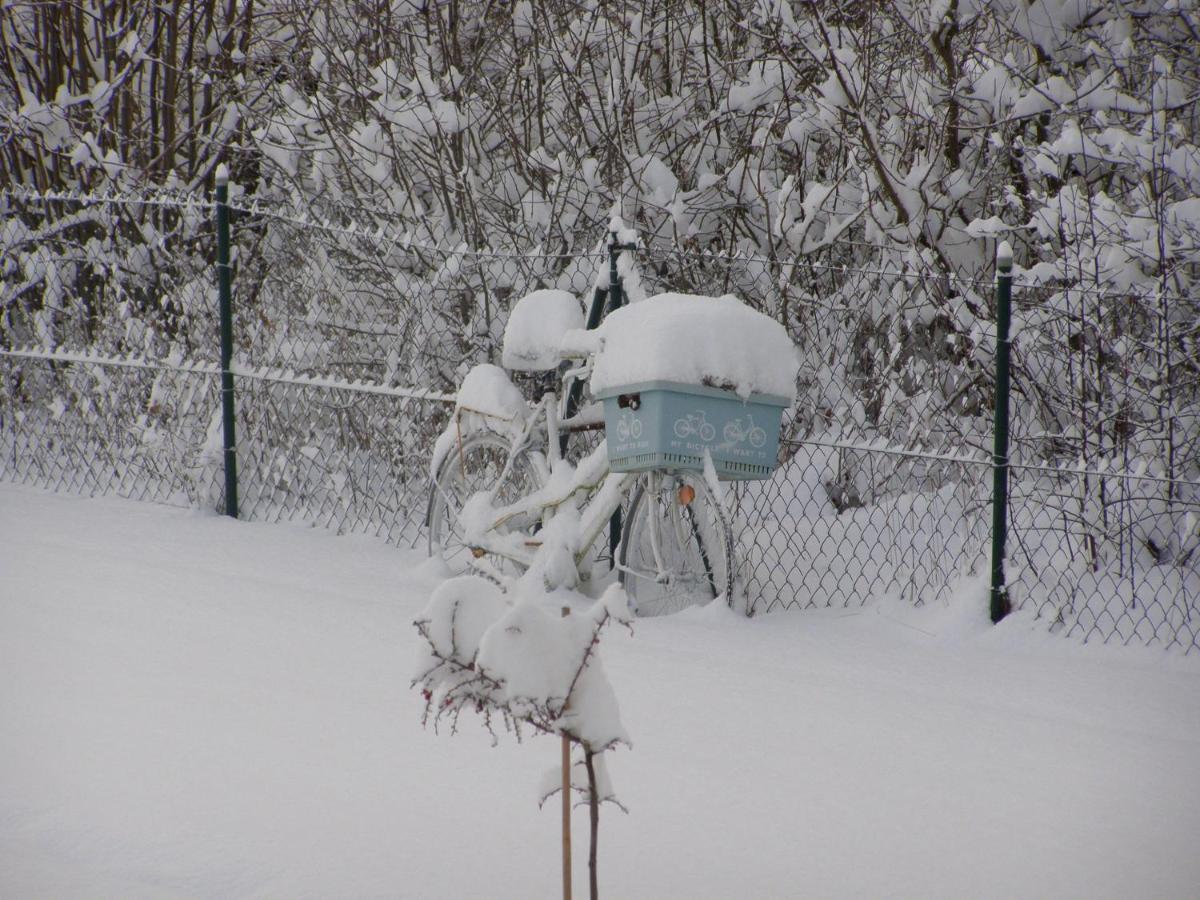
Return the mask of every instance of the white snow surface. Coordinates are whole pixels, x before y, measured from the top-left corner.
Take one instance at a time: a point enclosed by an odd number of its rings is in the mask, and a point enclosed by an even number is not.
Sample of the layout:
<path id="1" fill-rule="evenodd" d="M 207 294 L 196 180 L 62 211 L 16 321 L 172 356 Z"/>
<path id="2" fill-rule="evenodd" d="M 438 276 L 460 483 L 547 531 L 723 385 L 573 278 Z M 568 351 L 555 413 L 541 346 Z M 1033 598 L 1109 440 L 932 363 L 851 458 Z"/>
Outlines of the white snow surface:
<path id="1" fill-rule="evenodd" d="M 540 289 L 524 296 L 514 306 L 505 327 L 503 340 L 502 363 L 505 368 L 526 371 L 545 371 L 555 369 L 560 362 L 559 351 L 560 341 L 566 332 L 585 327 L 585 315 L 578 299 L 569 291 L 552 289 Z"/>
<path id="2" fill-rule="evenodd" d="M 544 772 L 559 759 L 557 739 L 492 740 L 468 715 L 455 736 L 420 727 L 421 697 L 408 686 L 422 648 L 412 624 L 445 574 L 419 555 L 377 541 L 113 499 L 83 500 L 0 483 L 0 897 L 275 897 L 550 898 L 559 896 L 558 804 L 537 805 Z M 1072 644 L 1019 614 L 989 627 L 982 584 L 964 584 L 952 604 L 916 608 L 880 597 L 864 607 L 740 618 L 719 605 L 607 631 L 602 646 L 605 667 L 634 747 L 606 753 L 614 791 L 630 812 L 602 809 L 600 891 L 610 898 L 971 897 L 1192 897 L 1200 877 L 1200 767 L 1200 659 L 1142 649 Z M 587 810 L 575 813 L 575 895 L 586 894 Z"/>
<path id="3" fill-rule="evenodd" d="M 756 392 L 794 399 L 799 356 L 783 325 L 752 309 L 730 294 L 718 298 L 665 292 L 609 313 L 591 339 L 598 348 L 590 383 L 593 394 L 636 383 L 659 380 L 733 388 L 743 399 Z M 571 339 L 577 343 L 582 339 L 576 334 Z"/>

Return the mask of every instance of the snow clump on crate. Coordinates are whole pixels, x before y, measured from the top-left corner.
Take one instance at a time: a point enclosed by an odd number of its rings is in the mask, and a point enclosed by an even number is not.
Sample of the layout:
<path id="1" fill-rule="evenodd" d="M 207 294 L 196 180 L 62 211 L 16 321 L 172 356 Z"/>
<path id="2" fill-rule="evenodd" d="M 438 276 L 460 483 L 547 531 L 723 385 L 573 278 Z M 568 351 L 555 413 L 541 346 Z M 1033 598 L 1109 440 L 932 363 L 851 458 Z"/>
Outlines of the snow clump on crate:
<path id="1" fill-rule="evenodd" d="M 743 304 L 735 295 L 712 297 L 665 292 L 612 312 L 592 335 L 572 334 L 570 341 L 597 351 L 590 384 L 593 395 L 632 384 L 660 381 L 702 385 L 732 390 L 745 400 L 752 394 L 768 394 L 794 400 L 799 356 L 783 325 Z"/>

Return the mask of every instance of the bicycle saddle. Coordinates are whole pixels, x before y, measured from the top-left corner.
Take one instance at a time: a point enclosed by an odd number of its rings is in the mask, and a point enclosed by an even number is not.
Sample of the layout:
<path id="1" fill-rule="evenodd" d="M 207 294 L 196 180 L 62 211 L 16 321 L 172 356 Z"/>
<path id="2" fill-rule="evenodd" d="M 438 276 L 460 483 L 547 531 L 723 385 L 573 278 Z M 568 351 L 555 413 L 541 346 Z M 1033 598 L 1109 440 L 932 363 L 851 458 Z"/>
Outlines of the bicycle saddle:
<path id="1" fill-rule="evenodd" d="M 563 336 L 569 331 L 584 328 L 585 316 L 578 299 L 571 293 L 563 290 L 541 289 L 525 295 L 513 307 L 505 328 L 502 353 L 502 365 L 507 369 L 526 372 L 544 372 L 556 369 L 560 363 L 559 348 Z"/>

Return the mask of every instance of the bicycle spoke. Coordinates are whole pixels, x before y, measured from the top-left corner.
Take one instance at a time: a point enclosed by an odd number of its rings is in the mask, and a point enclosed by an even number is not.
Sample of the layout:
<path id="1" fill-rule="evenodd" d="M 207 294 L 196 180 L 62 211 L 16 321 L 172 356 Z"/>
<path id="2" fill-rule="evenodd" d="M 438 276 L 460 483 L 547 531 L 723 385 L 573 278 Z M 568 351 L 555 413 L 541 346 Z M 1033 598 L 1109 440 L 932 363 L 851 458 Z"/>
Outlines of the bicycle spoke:
<path id="1" fill-rule="evenodd" d="M 690 605 L 707 602 L 732 590 L 732 543 L 728 521 L 715 498 L 702 479 L 688 472 L 661 477 L 644 479 L 634 498 L 621 548 L 619 575 L 640 615 L 658 615 L 673 612 Z"/>

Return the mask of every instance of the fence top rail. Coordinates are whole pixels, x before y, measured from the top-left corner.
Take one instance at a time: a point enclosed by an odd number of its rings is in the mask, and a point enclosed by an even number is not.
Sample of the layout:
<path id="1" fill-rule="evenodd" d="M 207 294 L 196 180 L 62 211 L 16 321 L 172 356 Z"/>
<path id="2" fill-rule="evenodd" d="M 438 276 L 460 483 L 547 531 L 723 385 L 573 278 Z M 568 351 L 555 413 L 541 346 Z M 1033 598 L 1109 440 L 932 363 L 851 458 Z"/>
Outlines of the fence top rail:
<path id="1" fill-rule="evenodd" d="M 867 442 L 816 440 L 793 438 L 782 440 L 783 444 L 797 446 L 802 445 L 902 457 L 910 459 L 966 465 L 989 469 L 996 465 L 990 452 L 938 453 L 891 445 L 882 440 Z M 1200 489 L 1200 481 L 1177 477 L 1173 478 L 1148 471 L 1122 470 L 1114 460 L 1112 465 L 1105 465 L 1103 461 L 1090 466 L 1065 464 L 1061 465 L 1028 464 L 1009 461 L 1006 465 L 1012 471 L 1040 472 L 1054 475 L 1074 477 L 1111 478 L 1148 482 Z"/>
<path id="2" fill-rule="evenodd" d="M 51 362 L 138 369 L 214 376 L 220 374 L 221 368 L 216 362 L 192 361 L 174 357 L 155 358 L 133 355 L 104 354 L 84 349 L 50 348 L 27 346 L 10 349 L 0 348 L 0 357 L 41 360 Z M 279 368 L 246 366 L 235 362 L 229 367 L 232 374 L 245 379 L 285 384 L 301 387 L 312 387 L 450 404 L 456 403 L 456 396 L 421 388 L 385 385 L 363 379 L 351 380 L 309 375 Z"/>
<path id="3" fill-rule="evenodd" d="M 171 371 L 190 374 L 216 375 L 221 371 L 216 363 L 205 361 L 191 361 L 169 357 L 156 359 L 134 355 L 105 354 L 85 349 L 72 349 L 60 347 L 50 348 L 26 346 L 11 348 L 0 348 L 0 356 L 18 359 L 31 359 L 54 362 L 126 368 L 149 369 L 159 371 Z"/>
<path id="4" fill-rule="evenodd" d="M 1011 463 L 1007 467 L 1014 471 L 1040 472 L 1046 474 L 1079 477 L 1141 481 L 1200 489 L 1200 481 L 1151 473 L 1148 469 L 1144 471 L 1138 471 L 1136 467 L 1131 471 L 1123 470 L 1114 465 L 1110 467 L 1102 465 L 1087 466 L 1066 464 L 1062 465 Z"/>
<path id="5" fill-rule="evenodd" d="M 456 395 L 417 388 L 385 385 L 361 379 L 357 380 L 338 379 L 321 376 L 310 376 L 278 368 L 244 366 L 235 362 L 229 369 L 236 377 L 300 387 L 312 387 L 400 398 L 421 400 L 453 405 L 456 401 Z"/>
<path id="6" fill-rule="evenodd" d="M 544 259 L 576 259 L 587 258 L 601 260 L 607 258 L 607 250 L 556 252 L 539 250 L 521 251 L 472 248 L 466 242 L 440 244 L 417 237 L 410 229 L 402 231 L 390 223 L 365 225 L 355 222 L 339 223 L 306 211 L 288 208 L 258 200 L 247 202 L 232 199 L 227 205 L 233 211 L 244 215 L 264 217 L 287 223 L 293 226 L 389 243 L 407 250 L 420 251 L 452 256 L 521 260 Z M 349 207 L 347 212 L 360 211 Z"/>
<path id="7" fill-rule="evenodd" d="M 208 197 L 184 192 L 156 191 L 141 194 L 131 193 L 120 194 L 88 192 L 75 190 L 63 191 L 37 191 L 19 186 L 0 189 L 0 197 L 24 202 L 37 203 L 63 202 L 84 205 L 120 205 L 157 206 L 211 210 L 216 206 L 215 200 Z"/>
<path id="8" fill-rule="evenodd" d="M 961 453 L 939 453 L 892 445 L 883 440 L 871 441 L 836 441 L 816 439 L 791 438 L 780 441 L 782 444 L 812 446 L 830 449 L 882 454 L 929 461 L 979 466 L 988 468 L 992 466 L 991 458 L 982 451 Z"/>
<path id="9" fill-rule="evenodd" d="M 226 202 L 228 209 L 245 215 L 267 217 L 298 227 L 386 242 L 406 249 L 450 256 L 522 260 L 547 259 L 605 259 L 608 249 L 599 245 L 593 250 L 552 252 L 536 248 L 526 251 L 469 247 L 465 241 L 453 245 L 419 238 L 410 230 L 402 231 L 391 224 L 389 212 L 360 205 L 343 205 L 333 208 L 351 218 L 356 215 L 372 219 L 379 224 L 339 223 L 286 203 L 242 196 Z M 798 267 L 809 271 L 846 275 L 850 274 L 930 282 L 985 292 L 995 286 L 996 274 L 974 275 L 905 268 L 897 266 L 822 262 L 794 255 L 768 256 L 756 251 L 699 250 L 670 245 L 649 244 L 641 251 L 653 259 L 682 258 L 733 265 L 757 265 L 767 268 Z M 29 203 L 60 202 L 94 205 L 159 206 L 211 211 L 218 205 L 212 196 L 164 189 L 142 193 L 100 193 L 80 191 L 39 191 L 17 185 L 0 190 L 0 198 Z M 1196 299 L 1185 292 L 1166 289 L 1161 283 L 1134 285 L 1122 289 L 1068 283 L 1053 273 L 1044 276 L 1038 266 L 1026 269 L 1016 265 L 1013 274 L 1013 288 L 1025 292 L 1049 293 L 1053 295 L 1083 295 L 1121 299 L 1137 296 L 1165 302 Z M 1023 296 L 1017 305 L 1041 308 L 1043 300 Z"/>

